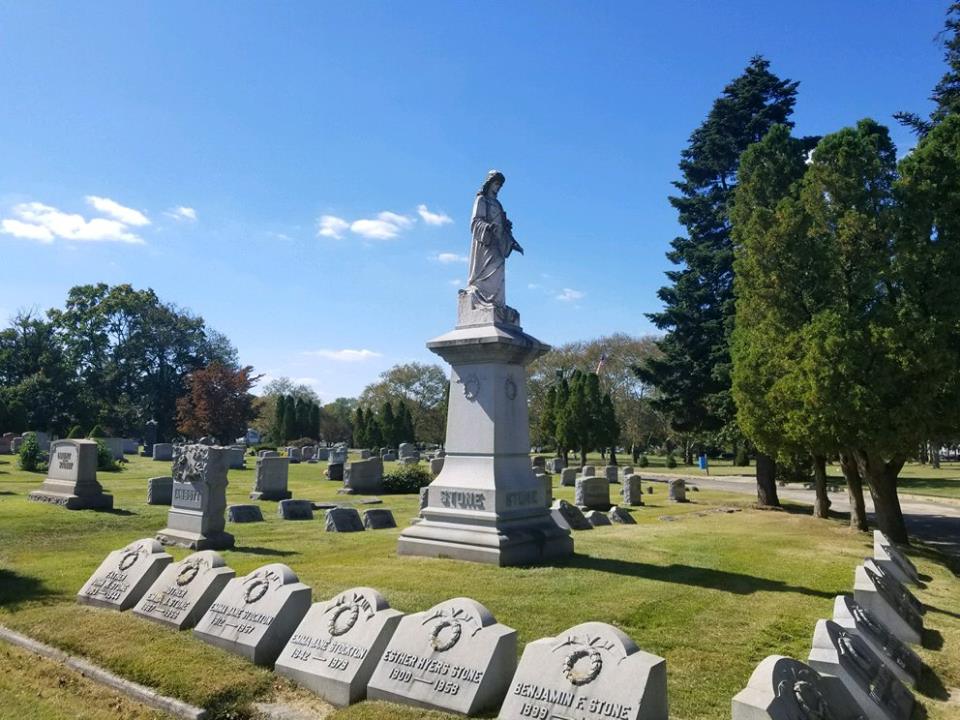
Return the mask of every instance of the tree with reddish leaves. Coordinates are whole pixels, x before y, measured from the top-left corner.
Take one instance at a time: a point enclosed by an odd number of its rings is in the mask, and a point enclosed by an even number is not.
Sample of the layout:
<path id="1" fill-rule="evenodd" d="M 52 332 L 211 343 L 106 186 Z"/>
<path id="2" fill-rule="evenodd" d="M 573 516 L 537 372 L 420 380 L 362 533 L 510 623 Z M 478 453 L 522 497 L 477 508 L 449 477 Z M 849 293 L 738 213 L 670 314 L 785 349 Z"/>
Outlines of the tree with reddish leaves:
<path id="1" fill-rule="evenodd" d="M 261 376 L 252 376 L 252 366 L 236 368 L 219 363 L 213 363 L 205 368 L 194 371 L 187 378 L 187 394 L 177 399 L 177 430 L 188 438 L 212 436 L 225 443 L 245 434 L 248 422 L 256 415 L 253 409 L 254 396 L 249 392 Z"/>

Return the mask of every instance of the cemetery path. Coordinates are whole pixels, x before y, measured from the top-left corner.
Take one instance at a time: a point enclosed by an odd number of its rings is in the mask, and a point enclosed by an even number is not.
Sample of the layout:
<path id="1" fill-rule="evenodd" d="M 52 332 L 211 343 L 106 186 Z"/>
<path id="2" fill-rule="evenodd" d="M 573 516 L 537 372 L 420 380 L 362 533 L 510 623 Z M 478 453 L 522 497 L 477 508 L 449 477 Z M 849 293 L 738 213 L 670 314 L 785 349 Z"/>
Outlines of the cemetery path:
<path id="1" fill-rule="evenodd" d="M 909 533 L 940 550 L 956 557 L 960 557 L 960 506 L 922 499 L 915 495 L 901 499 L 901 506 Z M 753 477 L 730 478 L 686 476 L 688 482 L 704 488 L 747 494 L 756 497 L 756 483 Z M 780 487 L 778 491 L 779 498 L 813 505 L 815 494 L 813 490 Z M 850 512 L 846 491 L 838 493 L 830 493 L 831 510 L 839 512 Z M 866 509 L 872 520 L 873 505 L 868 493 L 865 498 Z"/>

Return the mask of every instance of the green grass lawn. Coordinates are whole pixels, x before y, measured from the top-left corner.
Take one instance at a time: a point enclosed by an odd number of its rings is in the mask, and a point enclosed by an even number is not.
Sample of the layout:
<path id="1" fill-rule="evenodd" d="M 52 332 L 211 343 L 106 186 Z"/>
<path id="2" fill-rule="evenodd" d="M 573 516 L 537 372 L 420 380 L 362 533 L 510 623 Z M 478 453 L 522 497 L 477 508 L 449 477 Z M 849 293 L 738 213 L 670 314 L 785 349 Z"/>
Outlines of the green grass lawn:
<path id="1" fill-rule="evenodd" d="M 689 494 L 693 503 L 668 505 L 664 486 L 656 486 L 647 506 L 634 511 L 638 525 L 608 527 L 575 534 L 576 556 L 555 566 L 504 569 L 445 560 L 396 557 L 395 546 L 400 529 L 341 535 L 323 532 L 322 513 L 312 522 L 282 522 L 276 516 L 276 503 L 262 502 L 266 523 L 227 526 L 236 536 L 237 548 L 222 554 L 239 575 L 271 562 L 286 562 L 313 591 L 315 602 L 355 585 L 374 586 L 398 609 L 414 613 L 452 596 L 470 596 L 487 606 L 501 622 L 518 629 L 520 645 L 592 619 L 618 625 L 645 650 L 667 658 L 671 718 L 728 718 L 731 697 L 743 687 L 757 662 L 770 653 L 781 653 L 805 659 L 816 619 L 830 616 L 834 594 L 851 591 L 855 564 L 872 550 L 869 536 L 850 533 L 844 521 L 815 521 L 806 508 L 791 506 L 786 513 L 753 510 L 746 496 L 703 491 Z M 25 500 L 28 492 L 40 486 L 44 475 L 17 471 L 14 457 L 0 456 L 0 623 L 92 660 L 128 678 L 213 711 L 214 718 L 248 718 L 251 702 L 278 698 L 294 705 L 325 707 L 306 692 L 235 656 L 132 615 L 76 605 L 75 594 L 108 552 L 165 527 L 166 508 L 145 505 L 145 478 L 169 473 L 169 464 L 134 457 L 123 472 L 100 474 L 101 483 L 116 497 L 114 513 L 74 512 Z M 960 687 L 960 583 L 935 554 L 921 549 L 913 556 L 930 585 L 917 593 L 927 605 L 928 647 L 920 653 L 932 669 L 919 695 L 932 720 L 957 718 L 957 706 L 946 704 L 944 688 Z M 96 688 L 74 686 L 70 679 L 55 689 L 56 663 L 45 675 L 24 673 L 22 655 L 0 644 L 0 697 L 11 686 L 36 695 L 15 718 L 81 717 L 69 708 L 84 706 L 87 718 L 117 718 L 109 702 L 83 702 Z M 357 500 L 335 494 L 339 484 L 324 480 L 324 464 L 291 466 L 290 486 L 295 498 Z M 329 713 L 334 720 L 452 717 L 377 703 L 366 703 Z M 417 496 L 382 496 L 402 528 L 417 512 Z M 229 502 L 247 502 L 254 470 L 230 471 Z M 554 488 L 557 495 L 572 500 L 572 488 Z M 743 508 L 735 513 L 714 512 L 719 506 Z M 189 551 L 172 549 L 177 560 Z M 151 717 L 131 711 L 123 717 Z"/>

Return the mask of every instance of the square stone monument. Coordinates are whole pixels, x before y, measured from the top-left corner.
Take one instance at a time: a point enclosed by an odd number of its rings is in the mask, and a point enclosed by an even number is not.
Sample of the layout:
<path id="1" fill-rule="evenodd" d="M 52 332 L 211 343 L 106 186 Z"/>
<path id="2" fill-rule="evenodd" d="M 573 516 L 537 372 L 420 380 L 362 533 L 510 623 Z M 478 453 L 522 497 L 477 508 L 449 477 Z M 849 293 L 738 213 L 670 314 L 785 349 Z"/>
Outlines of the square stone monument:
<path id="1" fill-rule="evenodd" d="M 342 593 L 330 600 L 313 604 L 276 661 L 275 672 L 292 680 L 314 692 L 332 704 L 341 707 L 366 699 L 368 681 L 404 613 L 390 608 L 385 598 L 375 590 L 365 587 L 356 587 Z"/>
<path id="2" fill-rule="evenodd" d="M 278 501 L 291 498 L 292 494 L 288 489 L 288 481 L 290 457 L 261 457 L 257 459 L 254 487 L 250 495 L 250 499 Z"/>
<path id="3" fill-rule="evenodd" d="M 167 565 L 134 609 L 133 613 L 180 630 L 191 628 L 197 623 L 230 580 L 235 577 L 235 572 L 225 565 L 223 558 L 217 552 L 205 550 L 190 555 L 179 562 Z"/>
<path id="4" fill-rule="evenodd" d="M 587 622 L 569 629 L 557 636 L 544 638 L 527 644 L 498 717 L 502 720 L 521 718 L 615 718 L 619 720 L 668 720 L 666 659 L 641 650 L 627 635 L 611 625 L 597 622 Z"/>
<path id="5" fill-rule="evenodd" d="M 264 566 L 243 577 L 232 579 L 203 616 L 193 631 L 195 635 L 204 641 L 244 657 L 259 665 L 272 665 L 309 609 L 311 600 L 311 589 L 299 581 L 295 573 L 287 565 L 276 563 Z"/>
<path id="6" fill-rule="evenodd" d="M 61 505 L 69 509 L 113 509 L 113 496 L 103 493 L 103 488 L 97 480 L 98 446 L 95 440 L 80 440 L 66 439 L 52 442 L 50 447 L 48 475 L 40 489 L 30 493 L 28 499 L 32 501 L 43 502 Z"/>
<path id="7" fill-rule="evenodd" d="M 903 642 L 897 638 L 870 613 L 861 606 L 848 594 L 835 597 L 833 620 L 847 630 L 860 636 L 906 687 L 916 687 L 924 666 L 921 658 Z"/>
<path id="8" fill-rule="evenodd" d="M 378 493 L 383 491 L 383 461 L 378 457 L 372 457 L 367 459 L 355 460 L 346 464 L 344 468 L 343 480 L 344 484 L 343 492 L 350 494 L 357 493 Z"/>
<path id="9" fill-rule="evenodd" d="M 605 477 L 593 476 L 577 477 L 575 484 L 575 498 L 574 503 L 582 508 L 597 509 L 605 511 L 611 508 L 609 482 Z"/>
<path id="10" fill-rule="evenodd" d="M 441 603 L 426 611 L 405 616 L 401 619 L 370 680 L 367 693 L 368 699 L 377 699 L 469 715 L 496 708 L 503 699 L 516 666 L 516 631 L 499 623 L 483 605 L 469 598 L 456 598 Z"/>
<path id="11" fill-rule="evenodd" d="M 211 550 L 233 548 L 234 536 L 224 531 L 225 520 L 228 461 L 228 448 L 196 444 L 178 447 L 173 464 L 173 487 L 171 508 L 168 513 L 168 526 L 157 534 L 157 539 L 164 544 L 186 547 L 196 550 Z"/>
<path id="12" fill-rule="evenodd" d="M 173 561 L 173 557 L 166 553 L 158 542 L 149 538 L 139 540 L 109 554 L 80 590 L 77 596 L 78 603 L 98 606 L 122 611 L 133 607 L 157 579 L 165 567 Z"/>
<path id="13" fill-rule="evenodd" d="M 155 461 L 172 461 L 173 457 L 173 445 L 170 443 L 154 443 L 152 450 L 152 459 Z"/>

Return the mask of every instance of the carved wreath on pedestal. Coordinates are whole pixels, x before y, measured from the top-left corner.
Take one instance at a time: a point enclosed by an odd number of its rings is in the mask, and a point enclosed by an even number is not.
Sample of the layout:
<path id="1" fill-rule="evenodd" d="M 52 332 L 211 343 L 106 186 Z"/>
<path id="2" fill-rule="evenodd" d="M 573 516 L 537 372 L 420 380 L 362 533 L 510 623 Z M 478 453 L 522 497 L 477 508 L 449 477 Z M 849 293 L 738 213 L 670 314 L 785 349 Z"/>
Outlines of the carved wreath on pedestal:
<path id="1" fill-rule="evenodd" d="M 596 679 L 602 670 L 603 664 L 601 650 L 612 650 L 614 646 L 610 641 L 604 642 L 600 636 L 588 637 L 569 636 L 553 648 L 554 652 L 563 648 L 574 646 L 564 657 L 561 667 L 561 673 L 573 686 L 582 686 L 588 684 Z"/>
<path id="2" fill-rule="evenodd" d="M 505 381 L 505 393 L 507 398 L 512 401 L 516 398 L 518 390 L 517 386 L 513 378 L 508 376 Z"/>
<path id="3" fill-rule="evenodd" d="M 264 579 L 258 578 L 251 583 L 246 589 L 244 595 L 244 599 L 247 604 L 254 603 L 264 596 L 269 588 L 269 582 Z"/>
<path id="4" fill-rule="evenodd" d="M 199 566 L 195 563 L 189 563 L 180 568 L 176 581 L 177 586 L 185 586 L 191 583 L 196 577 L 199 571 Z"/>

